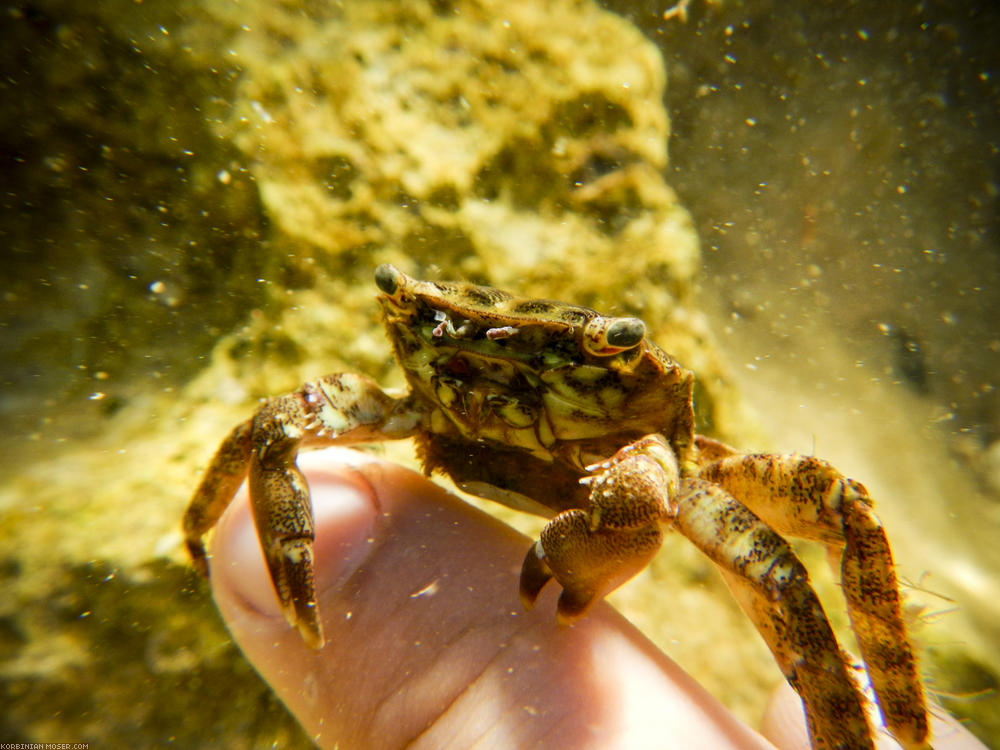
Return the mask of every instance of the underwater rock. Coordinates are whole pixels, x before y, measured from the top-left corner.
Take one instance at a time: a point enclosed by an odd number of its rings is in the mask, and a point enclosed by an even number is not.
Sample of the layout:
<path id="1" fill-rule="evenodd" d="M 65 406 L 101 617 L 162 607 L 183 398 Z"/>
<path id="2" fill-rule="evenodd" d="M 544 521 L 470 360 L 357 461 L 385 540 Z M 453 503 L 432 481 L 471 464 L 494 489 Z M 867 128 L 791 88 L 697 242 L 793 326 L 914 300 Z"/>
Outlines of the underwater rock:
<path id="1" fill-rule="evenodd" d="M 688 215 L 663 179 L 669 123 L 663 108 L 665 77 L 659 52 L 629 23 L 589 2 L 407 2 L 310 4 L 309 10 L 273 2 L 191 2 L 168 12 L 136 3 L 81 11 L 55 3 L 39 14 L 19 17 L 54 54 L 34 60 L 40 77 L 66 74 L 73 56 L 85 60 L 71 86 L 40 87 L 46 97 L 65 90 L 67 108 L 33 118 L 51 128 L 39 150 L 64 138 L 57 178 L 25 172 L 23 187 L 39 178 L 39 196 L 58 188 L 52 231 L 65 213 L 93 217 L 92 245 L 76 245 L 61 235 L 44 262 L 70 269 L 75 252 L 95 274 L 59 282 L 85 284 L 90 311 L 71 305 L 71 336 L 126 353 L 121 359 L 78 359 L 56 344 L 29 362 L 59 359 L 78 395 L 39 405 L 30 415 L 41 427 L 0 491 L 9 596 L 0 615 L 0 681 L 14 700 L 7 712 L 5 738 L 32 741 L 66 737 L 103 744 L 129 737 L 136 743 L 309 744 L 220 633 L 220 625 L 180 549 L 179 519 L 199 474 L 223 433 L 252 410 L 253 401 L 325 372 L 348 369 L 399 382 L 375 312 L 371 271 L 382 260 L 429 278 L 463 278 L 646 318 L 656 339 L 705 376 L 700 416 L 723 434 L 739 435 L 738 410 L 703 318 L 689 306 L 699 247 Z M 177 377 L 148 376 L 149 359 L 167 352 Z M 100 673 L 105 686 L 97 692 L 79 675 Z M 103 150 L 79 133 L 102 131 Z M 6 300 L 19 303 L 30 293 L 27 283 Z M 107 215 L 96 209 L 106 204 L 131 207 Z M 205 693 L 228 698 L 228 705 L 203 701 Z M 54 712 L 39 707 L 55 695 Z M 218 339 L 208 359 L 205 342 Z"/>

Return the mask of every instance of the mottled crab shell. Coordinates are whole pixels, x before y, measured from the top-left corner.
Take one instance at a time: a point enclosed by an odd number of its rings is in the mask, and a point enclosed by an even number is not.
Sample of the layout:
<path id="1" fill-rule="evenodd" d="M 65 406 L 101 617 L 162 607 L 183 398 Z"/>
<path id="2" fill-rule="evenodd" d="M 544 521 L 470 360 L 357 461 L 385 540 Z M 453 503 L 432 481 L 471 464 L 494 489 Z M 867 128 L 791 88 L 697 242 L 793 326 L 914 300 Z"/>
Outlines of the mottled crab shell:
<path id="1" fill-rule="evenodd" d="M 590 308 L 552 301 L 517 297 L 493 288 L 461 283 L 430 282 L 413 279 L 388 264 L 377 267 L 375 277 L 388 334 L 415 397 L 430 408 L 427 427 L 431 435 L 474 442 L 489 441 L 504 449 L 525 450 L 541 460 L 568 463 L 581 473 L 587 461 L 609 457 L 625 443 L 650 433 L 663 433 L 682 456 L 690 444 L 693 428 L 691 401 L 692 375 L 645 338 L 645 324 L 635 317 L 605 317 Z"/>

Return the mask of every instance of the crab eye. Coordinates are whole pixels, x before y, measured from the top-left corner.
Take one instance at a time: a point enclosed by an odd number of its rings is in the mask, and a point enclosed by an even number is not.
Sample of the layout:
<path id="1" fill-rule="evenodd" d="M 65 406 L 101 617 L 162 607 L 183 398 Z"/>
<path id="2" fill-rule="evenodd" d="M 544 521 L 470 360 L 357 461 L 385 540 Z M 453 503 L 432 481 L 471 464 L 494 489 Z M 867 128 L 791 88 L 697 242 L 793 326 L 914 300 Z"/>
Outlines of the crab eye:
<path id="1" fill-rule="evenodd" d="M 597 356 L 610 356 L 622 351 L 636 347 L 643 340 L 645 333 L 645 324 L 638 318 L 615 318 L 597 317 L 588 321 L 584 329 L 583 346 L 590 353 Z"/>
<path id="2" fill-rule="evenodd" d="M 635 318 L 621 318 L 614 321 L 607 330 L 606 339 L 608 344 L 613 347 L 625 349 L 634 347 L 642 341 L 645 333 L 645 325 L 642 320 Z"/>
<path id="3" fill-rule="evenodd" d="M 395 295 L 402 285 L 403 275 L 400 271 L 390 264 L 381 264 L 375 268 L 374 276 L 376 285 L 380 291 L 391 296 Z"/>

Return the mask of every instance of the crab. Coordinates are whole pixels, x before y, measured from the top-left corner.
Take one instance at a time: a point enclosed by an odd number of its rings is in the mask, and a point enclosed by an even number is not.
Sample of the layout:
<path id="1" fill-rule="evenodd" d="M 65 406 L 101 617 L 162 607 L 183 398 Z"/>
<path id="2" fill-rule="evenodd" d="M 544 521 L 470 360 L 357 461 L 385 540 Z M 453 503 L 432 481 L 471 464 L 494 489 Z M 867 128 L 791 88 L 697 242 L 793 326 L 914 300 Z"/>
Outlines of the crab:
<path id="1" fill-rule="evenodd" d="M 872 748 L 872 732 L 850 660 L 841 649 L 804 568 L 784 536 L 820 541 L 839 562 L 841 584 L 853 628 L 885 726 L 905 748 L 925 747 L 929 736 L 926 702 L 901 607 L 901 597 L 889 543 L 866 488 L 815 456 L 746 454 L 694 431 L 693 375 L 647 338 L 645 324 L 637 318 L 604 316 L 591 309 L 554 301 L 519 297 L 482 285 L 416 280 L 387 264 L 374 270 L 385 327 L 410 389 L 404 393 L 390 393 L 360 374 L 334 374 L 306 383 L 298 391 L 268 400 L 221 442 L 183 518 L 186 544 L 196 568 L 209 574 L 204 539 L 247 476 L 257 531 L 282 611 L 310 648 L 322 648 L 325 639 L 314 586 L 312 513 L 308 484 L 295 463 L 300 449 L 413 438 L 426 472 L 446 473 L 462 490 L 551 518 L 526 555 L 520 578 L 520 597 L 528 609 L 550 579 L 560 584 L 557 620 L 571 626 L 595 603 L 649 564 L 668 530 L 681 533 L 714 562 L 803 702 L 813 748 Z"/>

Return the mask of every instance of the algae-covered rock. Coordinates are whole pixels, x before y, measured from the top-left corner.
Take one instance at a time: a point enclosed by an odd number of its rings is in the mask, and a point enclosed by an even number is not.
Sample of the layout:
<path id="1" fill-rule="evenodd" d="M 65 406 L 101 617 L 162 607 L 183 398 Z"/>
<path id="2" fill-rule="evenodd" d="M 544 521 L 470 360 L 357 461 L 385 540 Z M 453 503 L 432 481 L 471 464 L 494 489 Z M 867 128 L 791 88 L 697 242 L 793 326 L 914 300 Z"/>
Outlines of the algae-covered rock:
<path id="1" fill-rule="evenodd" d="M 687 214 L 663 179 L 669 125 L 662 104 L 665 78 L 659 54 L 632 25 L 588 2 L 408 2 L 291 5 L 263 2 L 186 4 L 181 14 L 122 2 L 83 12 L 57 4 L 16 18 L 49 54 L 16 63 L 37 76 L 40 96 L 23 104 L 49 130 L 13 145 L 32 158 L 58 150 L 58 179 L 25 167 L 15 190 L 21 195 L 37 194 L 53 216 L 91 216 L 92 231 L 75 243 L 61 233 L 46 262 L 67 270 L 61 284 L 73 326 L 64 336 L 87 339 L 101 357 L 57 356 L 59 337 L 43 351 L 24 333 L 23 358 L 85 373 L 64 381 L 70 407 L 36 409 L 35 460 L 11 471 L 0 495 L 7 589 L 0 676 L 12 700 L 3 733 L 11 739 L 205 743 L 233 746 L 305 741 L 226 642 L 201 582 L 193 577 L 179 548 L 178 522 L 201 469 L 221 437 L 262 398 L 329 370 L 356 370 L 398 384 L 372 299 L 371 269 L 386 259 L 421 277 L 472 280 L 646 318 L 655 336 L 703 376 L 702 422 L 735 437 L 738 414 L 703 319 L 689 307 L 699 249 Z M 27 263 L 6 301 L 15 306 L 33 289 Z M 65 95 L 68 106 L 47 118 L 43 100 Z M 152 359 L 164 362 L 151 384 L 139 379 Z M 21 241 L 27 249 L 36 224 L 24 219 Z M 53 323 L 42 296 L 37 324 Z M 64 439 L 81 431 L 91 437 L 85 445 Z M 202 359 L 206 339 L 218 338 L 209 359 Z M 103 150 L 78 132 L 100 133 Z M 100 676 L 100 691 L 81 675 Z M 71 56 L 86 62 L 69 73 Z M 98 268 L 89 281 L 79 268 Z"/>
<path id="2" fill-rule="evenodd" d="M 319 23 L 294 12 L 263 15 L 234 43 L 233 54 L 244 70 L 230 116 L 220 128 L 240 149 L 260 188 L 266 210 L 288 244 L 290 274 L 310 285 L 365 280 L 374 261 L 389 260 L 420 277 L 461 277 L 546 296 L 646 314 L 653 321 L 664 321 L 680 299 L 688 299 L 698 254 L 689 219 L 660 175 L 666 164 L 667 119 L 662 104 L 665 82 L 660 54 L 633 27 L 584 3 L 351 4 Z M 555 18 L 574 18 L 553 34 Z"/>

